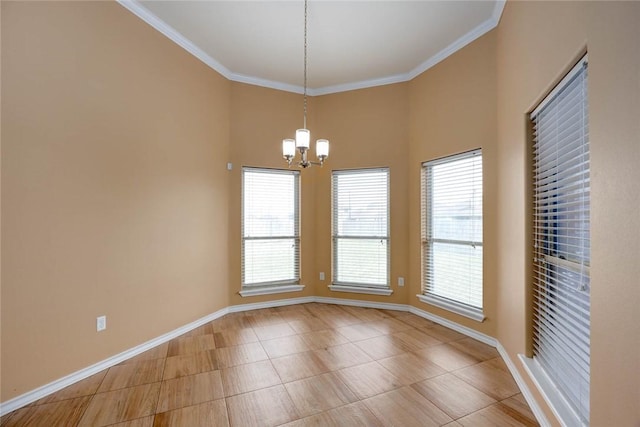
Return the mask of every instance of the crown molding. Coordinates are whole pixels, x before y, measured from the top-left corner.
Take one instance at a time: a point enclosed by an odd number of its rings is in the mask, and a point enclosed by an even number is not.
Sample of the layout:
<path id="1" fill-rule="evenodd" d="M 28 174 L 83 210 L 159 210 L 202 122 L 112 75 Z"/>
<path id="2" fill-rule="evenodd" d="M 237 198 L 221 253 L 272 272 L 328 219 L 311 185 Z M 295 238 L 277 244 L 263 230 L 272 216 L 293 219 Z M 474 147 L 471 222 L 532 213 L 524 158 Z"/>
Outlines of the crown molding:
<path id="1" fill-rule="evenodd" d="M 167 24 L 146 8 L 136 0 L 115 0 L 121 5 L 148 24 L 197 58 L 229 80 L 232 80 L 233 73 L 223 65 L 194 44 L 194 43 L 172 27 Z"/>
<path id="2" fill-rule="evenodd" d="M 378 78 L 316 88 L 306 88 L 309 96 L 318 96 L 410 81 L 483 35 L 495 28 L 498 24 L 503 12 L 506 0 L 498 0 L 495 4 L 491 17 L 425 61 L 409 72 Z M 121 5 L 220 74 L 231 81 L 300 94 L 304 93 L 304 88 L 301 86 L 235 73 L 224 66 L 197 46 L 193 42 L 159 18 L 136 0 L 115 0 Z"/>
<path id="3" fill-rule="evenodd" d="M 291 84 L 254 77 L 235 73 L 231 73 L 228 79 L 232 81 L 242 83 L 278 90 L 300 94 L 304 94 L 304 90 L 303 86 L 291 85 Z M 314 91 L 307 87 L 307 94 L 313 96 L 315 95 Z"/>
<path id="4" fill-rule="evenodd" d="M 493 29 L 498 25 L 505 4 L 505 0 L 500 0 L 496 2 L 491 17 L 431 57 L 408 73 L 407 74 L 407 80 L 411 80 L 437 64 Z"/>
<path id="5" fill-rule="evenodd" d="M 404 82 L 410 80 L 410 76 L 406 73 L 396 75 L 373 79 L 336 85 L 312 89 L 308 89 L 308 93 L 313 96 L 317 96 L 349 91 L 368 88 Z"/>
<path id="6" fill-rule="evenodd" d="M 491 19 L 494 23 L 494 28 L 498 25 L 504 10 L 504 8 L 506 4 L 506 0 L 498 0 L 495 5 L 494 8 Z"/>

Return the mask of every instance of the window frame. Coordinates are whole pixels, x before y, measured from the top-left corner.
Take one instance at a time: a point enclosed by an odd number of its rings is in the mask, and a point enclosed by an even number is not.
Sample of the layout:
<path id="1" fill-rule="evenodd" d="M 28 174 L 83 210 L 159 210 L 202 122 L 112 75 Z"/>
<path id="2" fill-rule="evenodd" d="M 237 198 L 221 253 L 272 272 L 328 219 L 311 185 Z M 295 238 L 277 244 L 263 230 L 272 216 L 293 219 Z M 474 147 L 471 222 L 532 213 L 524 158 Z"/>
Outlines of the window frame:
<path id="1" fill-rule="evenodd" d="M 333 170 L 331 177 L 331 216 L 332 220 L 331 224 L 332 236 L 332 284 L 328 287 L 333 291 L 380 295 L 391 295 L 393 291 L 391 289 L 391 260 L 390 256 L 391 252 L 390 191 L 390 167 L 375 167 L 373 168 L 345 169 L 341 170 Z M 343 236 L 338 234 L 337 223 L 336 205 L 338 199 L 336 177 L 347 175 L 356 175 L 377 172 L 384 173 L 385 177 L 386 193 L 386 236 L 355 235 Z M 351 239 L 384 240 L 386 243 L 386 254 L 385 258 L 386 268 L 385 284 L 380 284 L 340 280 L 338 279 L 339 273 L 339 258 L 338 244 L 341 239 Z"/>
<path id="2" fill-rule="evenodd" d="M 421 279 L 421 293 L 416 296 L 422 302 L 427 303 L 474 320 L 480 322 L 485 321 L 484 310 L 484 250 L 483 250 L 480 275 L 480 282 L 481 306 L 477 307 L 458 300 L 439 295 L 429 291 L 429 278 L 432 274 L 428 267 L 433 264 L 434 251 L 432 248 L 434 243 L 443 243 L 465 247 L 484 247 L 484 170 L 480 174 L 480 183 L 482 190 L 482 202 L 479 207 L 482 218 L 482 241 L 466 240 L 456 240 L 433 238 L 433 222 L 432 217 L 434 204 L 430 190 L 433 179 L 433 167 L 479 156 L 481 166 L 483 167 L 484 161 L 481 148 L 472 150 L 443 157 L 423 162 L 421 169 L 421 214 L 422 228 L 421 251 L 422 272 Z"/>
<path id="3" fill-rule="evenodd" d="M 300 171 L 294 170 L 244 166 L 243 165 L 241 175 L 241 286 L 240 294 L 243 296 L 251 296 L 303 290 L 304 286 L 300 285 L 301 275 L 301 261 L 300 210 L 301 206 L 300 201 Z M 288 175 L 293 177 L 294 205 L 293 219 L 294 223 L 294 235 L 258 236 L 250 236 L 246 235 L 245 213 L 246 205 L 245 199 L 247 190 L 246 185 L 247 173 L 260 173 L 269 174 Z M 279 239 L 291 239 L 295 242 L 293 263 L 294 277 L 290 279 L 275 280 L 269 281 L 246 283 L 246 267 L 247 263 L 246 250 L 246 241 L 261 241 L 276 240 Z"/>
<path id="4" fill-rule="evenodd" d="M 529 357 L 519 356 L 529 374 L 558 419 L 568 425 L 588 425 L 590 409 L 590 288 L 590 232 L 590 184 L 591 170 L 588 127 L 588 58 L 585 54 L 528 116 L 532 130 L 529 169 L 531 184 L 530 206 L 531 254 L 531 322 L 532 332 Z M 580 109 L 582 125 L 578 139 L 566 138 L 540 142 L 536 132 L 542 132 L 536 121 L 548 108 L 556 108 L 565 113 L 572 108 Z M 555 133 L 559 134 L 576 125 L 573 121 L 564 119 L 553 122 Z M 574 146 L 582 150 L 579 154 L 561 162 L 558 153 Z M 542 160 L 536 153 L 544 145 L 545 153 L 557 153 L 555 157 L 540 169 Z M 569 240 L 582 236 L 580 250 L 583 254 L 571 253 Z M 585 367 L 580 362 L 586 360 L 586 372 L 571 373 L 565 366 L 568 360 L 577 366 L 576 372 Z M 571 103 L 561 104 L 565 92 L 570 95 L 572 90 L 580 91 L 577 99 L 571 98 Z M 567 165 L 581 156 L 585 157 L 577 163 L 581 167 L 580 172 L 566 173 L 577 165 Z M 575 199 L 580 194 L 582 208 L 577 211 Z M 587 394 L 583 394 L 585 384 L 574 377 L 586 378 Z M 587 343 L 586 358 L 583 347 L 579 347 L 580 342 Z M 549 370 L 551 366 L 560 367 L 555 374 Z M 588 231 L 583 228 L 587 213 Z M 589 240 L 589 246 L 585 252 L 584 240 Z M 577 391 L 580 397 L 566 395 Z M 553 353 L 555 359 L 543 360 Z M 571 292 L 577 294 L 589 297 L 571 296 Z M 575 317 L 586 312 L 588 317 Z M 587 329 L 580 322 L 586 320 Z M 579 336 L 586 331 L 586 339 Z M 569 222 L 581 223 L 577 227 Z M 572 287 L 577 283 L 581 285 L 577 288 Z M 571 390 L 567 390 L 567 380 Z M 585 279 L 589 283 L 585 288 Z"/>

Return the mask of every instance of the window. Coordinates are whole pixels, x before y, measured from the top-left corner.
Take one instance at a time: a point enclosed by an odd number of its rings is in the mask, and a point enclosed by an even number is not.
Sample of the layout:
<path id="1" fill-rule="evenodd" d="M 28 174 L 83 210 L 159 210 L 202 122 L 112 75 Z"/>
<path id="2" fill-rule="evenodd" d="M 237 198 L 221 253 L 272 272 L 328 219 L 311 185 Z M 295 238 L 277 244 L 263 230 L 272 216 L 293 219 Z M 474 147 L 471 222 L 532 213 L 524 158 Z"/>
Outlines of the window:
<path id="1" fill-rule="evenodd" d="M 332 290 L 390 295 L 389 278 L 389 169 L 371 169 L 334 171 L 332 176 L 333 220 L 333 281 Z"/>
<path id="2" fill-rule="evenodd" d="M 299 199 L 299 171 L 243 168 L 242 235 L 242 284 L 243 290 L 299 283 L 300 273 Z"/>
<path id="3" fill-rule="evenodd" d="M 531 114 L 533 129 L 533 279 L 533 359 L 563 398 L 558 400 L 568 402 L 568 410 L 558 409 L 559 413 L 578 420 L 567 424 L 589 424 L 590 328 L 590 176 L 587 89 L 587 62 L 585 57 L 560 83 Z"/>
<path id="4" fill-rule="evenodd" d="M 483 321 L 483 213 L 482 158 L 481 149 L 424 163 L 422 170 L 422 203 L 423 237 L 422 241 L 423 267 L 423 295 L 418 297 L 424 302 L 444 308 L 479 321 Z"/>

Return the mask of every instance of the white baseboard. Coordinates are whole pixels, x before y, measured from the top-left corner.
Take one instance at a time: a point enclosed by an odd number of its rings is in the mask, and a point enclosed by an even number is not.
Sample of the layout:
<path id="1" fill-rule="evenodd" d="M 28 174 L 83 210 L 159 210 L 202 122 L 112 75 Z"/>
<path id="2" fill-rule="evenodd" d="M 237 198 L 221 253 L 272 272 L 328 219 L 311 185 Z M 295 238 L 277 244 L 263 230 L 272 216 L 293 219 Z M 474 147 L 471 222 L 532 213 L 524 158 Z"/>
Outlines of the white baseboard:
<path id="1" fill-rule="evenodd" d="M 497 347 L 497 340 L 494 338 L 482 333 L 431 313 L 425 311 L 419 308 L 413 306 L 409 306 L 409 312 L 432 321 L 482 342 L 493 347 Z"/>
<path id="2" fill-rule="evenodd" d="M 417 315 L 449 328 L 496 348 L 510 371 L 533 413 L 540 425 L 544 427 L 551 426 L 549 422 L 504 348 L 496 339 L 467 327 L 410 305 L 325 297 L 316 297 L 312 296 L 236 305 L 227 307 L 172 331 L 102 361 L 38 388 L 16 397 L 0 404 L 0 417 L 90 376 L 170 340 L 229 313 L 239 312 L 297 304 L 312 303 L 311 302 L 383 309 L 408 312 Z"/>
<path id="3" fill-rule="evenodd" d="M 260 287 L 245 289 L 241 290 L 239 293 L 242 297 L 246 297 L 264 295 L 284 293 L 295 292 L 299 292 L 303 290 L 305 286 L 297 284 L 291 284 L 287 285 L 282 285 L 267 287 Z"/>
<path id="4" fill-rule="evenodd" d="M 389 310 L 400 311 L 409 311 L 408 306 L 404 304 L 400 304 L 377 302 L 356 300 L 352 299 L 347 299 L 328 297 L 315 297 L 314 301 L 318 303 L 335 304 L 340 305 L 355 306 L 369 308 L 385 309 Z"/>
<path id="5" fill-rule="evenodd" d="M 571 405 L 562 394 L 536 359 L 526 357 L 521 353 L 518 356 L 522 365 L 556 418 L 562 427 L 587 427 L 577 412 L 573 409 Z"/>
<path id="6" fill-rule="evenodd" d="M 256 303 L 251 303 L 229 306 L 228 309 L 230 313 L 262 309 L 289 305 L 300 304 L 315 302 L 315 297 L 300 297 L 298 298 L 293 298 L 276 300 Z"/>
<path id="7" fill-rule="evenodd" d="M 353 286 L 345 285 L 334 284 L 327 286 L 331 291 L 338 292 L 342 292 L 362 294 L 381 295 L 388 296 L 393 294 L 393 290 L 389 288 L 363 287 L 365 286 Z"/>
<path id="8" fill-rule="evenodd" d="M 540 406 L 534 398 L 530 390 L 512 361 L 503 345 L 494 338 L 469 328 L 420 309 L 412 306 L 410 306 L 408 311 L 447 327 L 496 348 L 509 370 L 522 394 L 539 424 L 543 427 L 551 427 L 551 426 Z"/>
<path id="9" fill-rule="evenodd" d="M 227 307 L 153 339 L 87 367 L 70 374 L 64 377 L 30 391 L 0 404 L 0 417 L 6 414 L 47 396 L 86 378 L 122 362 L 137 355 L 153 348 L 194 329 L 229 313 L 229 308 Z"/>
<path id="10" fill-rule="evenodd" d="M 543 427 L 551 427 L 551 426 L 544 413 L 533 396 L 527 385 L 505 349 L 498 341 L 496 347 L 496 348 L 507 366 L 516 383 L 521 391 L 531 410 L 538 422 Z"/>

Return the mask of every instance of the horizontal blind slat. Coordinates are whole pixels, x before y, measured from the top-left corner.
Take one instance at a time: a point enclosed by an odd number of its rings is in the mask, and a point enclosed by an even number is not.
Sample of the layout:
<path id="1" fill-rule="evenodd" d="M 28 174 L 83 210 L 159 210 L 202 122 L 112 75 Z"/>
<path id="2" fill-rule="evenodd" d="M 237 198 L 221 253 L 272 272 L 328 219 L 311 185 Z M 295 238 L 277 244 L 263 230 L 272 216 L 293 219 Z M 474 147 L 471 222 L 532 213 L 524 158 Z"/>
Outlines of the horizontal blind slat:
<path id="1" fill-rule="evenodd" d="M 483 224 L 482 211 L 482 155 L 480 149 L 471 152 L 423 163 L 422 174 L 422 184 L 423 188 L 421 202 L 422 215 L 423 261 L 423 293 L 450 300 L 481 311 L 483 304 L 482 278 L 483 274 L 482 264 L 483 260 L 482 235 Z"/>
<path id="2" fill-rule="evenodd" d="M 365 287 L 389 287 L 389 272 L 388 267 L 389 247 L 389 172 L 387 168 L 336 171 L 332 172 L 332 218 L 333 252 L 333 283 Z"/>
<path id="3" fill-rule="evenodd" d="M 251 168 L 245 167 L 242 173 L 242 187 L 243 191 L 242 204 L 242 283 L 243 287 L 270 286 L 276 284 L 298 283 L 300 274 L 299 203 L 299 171 Z"/>
<path id="4" fill-rule="evenodd" d="M 585 60 L 577 65 L 530 116 L 533 125 L 532 166 L 533 187 L 532 208 L 533 256 L 533 346 L 535 358 L 584 423 L 589 421 L 590 333 L 590 168 L 587 93 L 587 66 Z"/>

